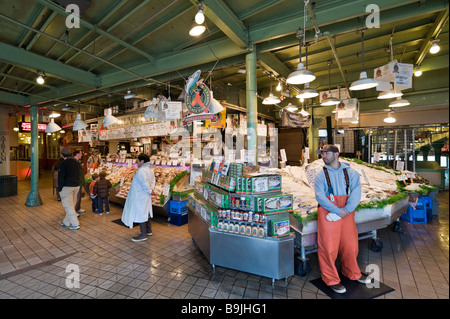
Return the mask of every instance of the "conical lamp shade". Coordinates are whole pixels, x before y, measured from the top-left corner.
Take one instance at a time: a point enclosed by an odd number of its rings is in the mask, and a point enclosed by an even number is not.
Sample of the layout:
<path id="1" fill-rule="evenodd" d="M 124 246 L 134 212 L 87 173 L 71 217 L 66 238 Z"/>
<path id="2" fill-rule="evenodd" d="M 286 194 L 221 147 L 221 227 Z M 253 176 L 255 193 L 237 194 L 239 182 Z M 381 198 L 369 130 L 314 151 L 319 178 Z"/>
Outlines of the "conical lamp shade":
<path id="1" fill-rule="evenodd" d="M 279 103 L 281 102 L 279 98 L 273 95 L 273 93 L 271 93 L 270 92 L 269 97 L 268 97 L 263 100 L 262 104 L 269 105 L 270 105 L 274 104 Z"/>
<path id="2" fill-rule="evenodd" d="M 378 82 L 372 78 L 368 78 L 367 75 L 368 74 L 364 71 L 360 73 L 360 79 L 352 83 L 349 89 L 354 91 L 361 90 L 369 89 L 378 86 Z"/>
<path id="3" fill-rule="evenodd" d="M 104 117 L 103 124 L 106 128 L 107 127 L 111 125 L 114 124 L 119 120 L 117 118 L 112 115 L 112 110 L 113 109 L 110 108 L 106 109 L 106 115 Z"/>
<path id="4" fill-rule="evenodd" d="M 222 112 L 224 109 L 222 105 L 213 97 L 213 93 L 211 90 L 211 101 L 208 108 L 209 108 L 209 112 L 212 114 L 216 114 Z"/>
<path id="5" fill-rule="evenodd" d="M 303 84 L 308 83 L 314 81 L 316 77 L 315 76 L 311 71 L 304 69 L 304 67 L 303 63 L 299 63 L 298 66 L 297 70 L 291 73 L 288 77 L 286 81 L 289 84 Z"/>
<path id="6" fill-rule="evenodd" d="M 77 115 L 77 118 L 74 123 L 73 127 L 73 131 L 76 131 L 84 129 L 88 126 L 87 125 L 81 118 L 81 114 L 79 112 Z"/>
<path id="7" fill-rule="evenodd" d="M 52 118 L 50 122 L 47 126 L 46 131 L 46 133 L 50 133 L 57 132 L 61 130 L 61 127 L 54 122 L 54 118 Z"/>

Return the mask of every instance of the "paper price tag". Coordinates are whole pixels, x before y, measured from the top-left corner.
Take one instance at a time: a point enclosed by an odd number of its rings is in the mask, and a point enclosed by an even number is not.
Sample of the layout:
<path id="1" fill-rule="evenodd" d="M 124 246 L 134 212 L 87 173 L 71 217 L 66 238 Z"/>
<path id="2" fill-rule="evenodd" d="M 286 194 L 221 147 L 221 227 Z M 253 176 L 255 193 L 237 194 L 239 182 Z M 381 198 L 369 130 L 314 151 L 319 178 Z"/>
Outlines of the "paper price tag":
<path id="1" fill-rule="evenodd" d="M 316 188 L 315 187 L 315 178 L 317 171 L 317 169 L 313 168 L 315 169 L 309 169 L 305 171 L 308 181 L 308 182 L 312 189 Z"/>
<path id="2" fill-rule="evenodd" d="M 397 175 L 397 179 L 400 181 L 404 181 L 407 180 L 407 176 L 403 174 L 399 175 Z"/>
<path id="3" fill-rule="evenodd" d="M 169 195 L 170 189 L 170 185 L 169 183 L 165 183 L 164 186 L 163 191 L 163 195 L 167 197 Z"/>
<path id="4" fill-rule="evenodd" d="M 368 178 L 364 170 L 361 170 L 361 172 L 363 176 L 364 179 L 369 186 L 370 186 L 370 183 Z"/>

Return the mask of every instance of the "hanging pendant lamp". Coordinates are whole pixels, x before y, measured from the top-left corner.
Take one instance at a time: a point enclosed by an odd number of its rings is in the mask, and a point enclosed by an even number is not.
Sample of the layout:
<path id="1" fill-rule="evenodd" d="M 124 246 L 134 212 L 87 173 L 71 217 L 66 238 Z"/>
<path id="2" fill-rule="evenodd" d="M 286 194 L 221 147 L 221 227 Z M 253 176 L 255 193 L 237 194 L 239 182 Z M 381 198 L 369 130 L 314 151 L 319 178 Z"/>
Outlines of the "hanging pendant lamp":
<path id="1" fill-rule="evenodd" d="M 329 73 L 329 96 L 325 99 L 322 101 L 321 106 L 331 106 L 340 104 L 340 100 L 332 96 L 331 89 L 331 67 L 332 61 L 330 60 L 328 61 Z"/>
<path id="2" fill-rule="evenodd" d="M 75 121 L 73 125 L 73 131 L 83 130 L 84 129 L 88 126 L 81 118 L 81 110 L 80 101 L 78 101 L 79 111 L 77 115 L 77 119 Z"/>
<path id="3" fill-rule="evenodd" d="M 394 116 L 393 118 L 394 111 L 390 111 L 388 114 L 388 117 L 384 118 L 383 122 L 384 121 L 386 123 L 391 124 L 396 122 L 396 118 Z"/>
<path id="4" fill-rule="evenodd" d="M 397 97 L 397 99 L 393 101 L 389 104 L 389 107 L 401 107 L 410 105 L 410 103 L 409 101 L 405 99 L 401 99 L 400 97 Z"/>
<path id="5" fill-rule="evenodd" d="M 267 105 L 271 105 L 276 104 L 281 102 L 281 100 L 277 97 L 273 95 L 272 91 L 272 87 L 271 82 L 272 74 L 271 72 L 269 76 L 270 82 L 270 92 L 269 96 L 264 99 L 262 103 L 262 104 Z"/>
<path id="6" fill-rule="evenodd" d="M 316 77 L 315 76 L 312 72 L 304 68 L 302 61 L 301 50 L 302 52 L 302 41 L 304 33 L 302 29 L 300 28 L 297 33 L 297 37 L 299 38 L 299 62 L 297 70 L 289 74 L 289 75 L 286 81 L 289 84 L 303 84 L 308 83 L 314 81 Z"/>
<path id="7" fill-rule="evenodd" d="M 364 69 L 364 35 L 365 31 L 363 30 L 361 31 L 362 37 L 362 71 L 360 74 L 360 79 L 352 83 L 349 89 L 354 91 L 361 90 L 369 89 L 378 86 L 378 82 L 374 79 L 372 78 L 368 78 L 367 75 L 366 71 Z"/>
<path id="8" fill-rule="evenodd" d="M 49 124 L 47 125 L 45 133 L 52 133 L 57 132 L 61 130 L 61 127 L 57 124 L 54 122 L 54 118 L 51 118 L 51 120 Z"/>

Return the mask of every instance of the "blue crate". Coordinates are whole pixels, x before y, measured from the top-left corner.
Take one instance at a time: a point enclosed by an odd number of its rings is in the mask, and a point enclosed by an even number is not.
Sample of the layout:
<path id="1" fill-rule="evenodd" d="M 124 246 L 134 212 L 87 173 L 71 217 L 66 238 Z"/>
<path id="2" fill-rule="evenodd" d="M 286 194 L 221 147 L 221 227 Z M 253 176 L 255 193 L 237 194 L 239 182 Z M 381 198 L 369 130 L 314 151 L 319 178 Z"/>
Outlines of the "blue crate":
<path id="1" fill-rule="evenodd" d="M 413 207 L 408 207 L 407 211 L 401 217 L 402 220 L 405 220 L 411 223 L 416 224 L 427 224 L 427 213 L 426 209 L 413 209 Z"/>
<path id="2" fill-rule="evenodd" d="M 427 219 L 430 220 L 432 219 L 433 209 L 433 201 L 431 197 L 429 196 L 422 196 L 418 198 L 418 200 L 416 206 L 418 209 L 422 209 L 426 210 L 427 215 Z"/>
<path id="3" fill-rule="evenodd" d="M 174 214 L 170 213 L 170 224 L 178 226 L 181 226 L 188 223 L 188 214 L 187 212 L 183 214 Z"/>
<path id="4" fill-rule="evenodd" d="M 170 203 L 170 213 L 173 214 L 178 214 L 178 215 L 182 214 L 187 213 L 188 209 L 187 206 L 188 200 L 181 202 L 171 200 Z"/>

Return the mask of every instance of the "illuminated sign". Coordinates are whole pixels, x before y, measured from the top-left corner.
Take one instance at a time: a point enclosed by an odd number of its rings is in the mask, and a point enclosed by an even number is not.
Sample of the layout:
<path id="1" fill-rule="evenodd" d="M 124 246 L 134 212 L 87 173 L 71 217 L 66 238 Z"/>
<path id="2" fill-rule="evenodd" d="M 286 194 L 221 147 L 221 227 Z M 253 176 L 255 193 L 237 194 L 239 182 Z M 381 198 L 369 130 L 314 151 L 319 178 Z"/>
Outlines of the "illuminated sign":
<path id="1" fill-rule="evenodd" d="M 31 123 L 29 122 L 21 122 L 19 126 L 20 130 L 20 132 L 31 132 Z M 47 124 L 39 123 L 38 126 L 38 131 L 41 132 L 45 132 L 47 127 Z"/>

